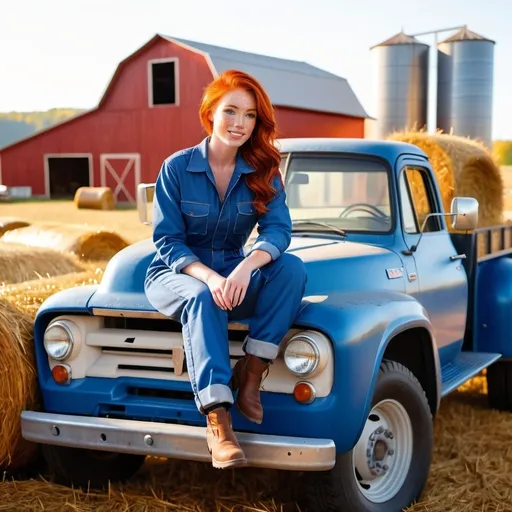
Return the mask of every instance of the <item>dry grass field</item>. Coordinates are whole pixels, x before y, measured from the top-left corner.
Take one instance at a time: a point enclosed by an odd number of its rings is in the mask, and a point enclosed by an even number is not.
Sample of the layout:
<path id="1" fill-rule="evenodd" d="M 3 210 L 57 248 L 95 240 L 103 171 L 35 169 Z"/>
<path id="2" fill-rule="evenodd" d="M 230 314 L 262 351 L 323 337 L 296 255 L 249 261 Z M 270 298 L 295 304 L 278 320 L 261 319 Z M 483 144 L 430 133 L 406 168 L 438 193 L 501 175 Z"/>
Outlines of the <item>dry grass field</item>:
<path id="1" fill-rule="evenodd" d="M 105 493 L 80 491 L 58 486 L 49 482 L 44 468 L 33 468 L 41 473 L 14 479 L 8 474 L 0 483 L 0 510 L 55 511 L 122 511 L 145 512 L 154 511 L 203 512 L 286 512 L 300 511 L 295 502 L 294 492 L 300 485 L 299 477 L 293 474 L 249 469 L 234 471 L 218 471 L 206 464 L 150 459 L 131 483 L 123 485 L 114 485 Z M 429 512 L 512 511 L 512 415 L 489 410 L 487 403 L 485 378 L 478 377 L 443 401 L 441 410 L 435 420 L 435 450 L 431 473 L 422 501 L 410 509 L 410 512 Z M 113 230 L 131 242 L 150 236 L 150 228 L 139 224 L 135 210 L 100 211 L 77 210 L 71 202 L 20 202 L 0 205 L 0 216 L 22 217 L 31 223 L 66 222 Z M 32 297 L 32 313 L 40 302 L 37 297 Z"/>

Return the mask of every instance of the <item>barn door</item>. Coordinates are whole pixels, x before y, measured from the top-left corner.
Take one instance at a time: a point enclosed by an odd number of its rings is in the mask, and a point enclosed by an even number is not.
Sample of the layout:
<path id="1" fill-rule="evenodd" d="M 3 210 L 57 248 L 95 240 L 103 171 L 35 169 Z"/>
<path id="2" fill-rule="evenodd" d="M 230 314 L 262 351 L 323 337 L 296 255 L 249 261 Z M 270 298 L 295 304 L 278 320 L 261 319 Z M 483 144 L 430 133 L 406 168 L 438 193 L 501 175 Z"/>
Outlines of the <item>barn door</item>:
<path id="1" fill-rule="evenodd" d="M 116 202 L 123 203 L 136 203 L 136 191 L 140 181 L 140 154 L 102 154 L 100 157 L 100 162 L 101 182 L 102 186 L 110 187 L 113 192 Z"/>

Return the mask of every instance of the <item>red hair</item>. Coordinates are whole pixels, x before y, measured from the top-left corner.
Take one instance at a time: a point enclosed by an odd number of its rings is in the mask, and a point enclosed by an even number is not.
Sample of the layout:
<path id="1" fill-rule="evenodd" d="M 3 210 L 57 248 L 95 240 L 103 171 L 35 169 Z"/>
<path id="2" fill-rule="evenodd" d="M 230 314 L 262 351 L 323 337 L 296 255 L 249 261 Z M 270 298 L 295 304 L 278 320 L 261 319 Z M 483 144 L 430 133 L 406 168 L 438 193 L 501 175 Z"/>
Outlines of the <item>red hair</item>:
<path id="1" fill-rule="evenodd" d="M 268 210 L 266 206 L 273 198 L 276 191 L 271 185 L 275 176 L 282 177 L 279 170 L 280 154 L 274 144 L 276 137 L 277 130 L 274 110 L 267 94 L 259 82 L 251 76 L 243 72 L 235 70 L 228 70 L 222 73 L 207 86 L 203 95 L 199 112 L 201 123 L 209 136 L 213 131 L 213 123 L 210 119 L 210 114 L 224 94 L 234 89 L 243 89 L 254 94 L 256 103 L 257 115 L 255 127 L 250 139 L 241 146 L 240 151 L 245 161 L 257 171 L 246 175 L 246 181 L 248 185 L 255 194 L 254 205 L 260 215 Z"/>

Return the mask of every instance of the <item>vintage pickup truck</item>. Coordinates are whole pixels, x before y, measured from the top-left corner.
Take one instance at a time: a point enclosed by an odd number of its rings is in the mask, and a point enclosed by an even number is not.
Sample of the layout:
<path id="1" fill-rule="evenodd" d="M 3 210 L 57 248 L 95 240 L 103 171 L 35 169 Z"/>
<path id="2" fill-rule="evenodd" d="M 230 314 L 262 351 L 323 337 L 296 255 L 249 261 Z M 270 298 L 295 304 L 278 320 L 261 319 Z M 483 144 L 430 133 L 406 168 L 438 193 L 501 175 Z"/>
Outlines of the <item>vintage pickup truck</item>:
<path id="1" fill-rule="evenodd" d="M 477 229 L 478 202 L 471 198 L 454 198 L 450 212 L 445 212 L 430 161 L 418 147 L 400 142 L 338 139 L 282 139 L 280 145 L 288 204 L 294 223 L 289 251 L 303 259 L 307 268 L 308 282 L 302 307 L 261 387 L 265 418 L 261 426 L 250 423 L 233 409 L 233 423 L 251 466 L 297 471 L 306 511 L 398 511 L 419 499 L 429 474 L 433 444 L 433 421 L 441 398 L 487 367 L 491 406 L 508 410 L 512 407 L 511 358 L 512 247 L 510 226 Z M 148 239 L 127 247 L 110 261 L 100 285 L 75 288 L 56 293 L 41 306 L 35 322 L 35 349 L 44 410 L 22 412 L 23 437 L 42 444 L 43 455 L 56 479 L 67 484 L 101 486 L 109 480 L 129 479 L 142 465 L 146 455 L 210 462 L 205 436 L 205 418 L 198 413 L 191 392 L 179 323 L 156 312 L 145 297 L 143 284 L 146 269 L 155 252 L 148 227 Z M 241 345 L 247 330 L 246 321 L 229 325 L 230 352 L 233 366 L 242 355 Z M 141 221 L 146 221 L 148 184 L 139 186 Z"/>

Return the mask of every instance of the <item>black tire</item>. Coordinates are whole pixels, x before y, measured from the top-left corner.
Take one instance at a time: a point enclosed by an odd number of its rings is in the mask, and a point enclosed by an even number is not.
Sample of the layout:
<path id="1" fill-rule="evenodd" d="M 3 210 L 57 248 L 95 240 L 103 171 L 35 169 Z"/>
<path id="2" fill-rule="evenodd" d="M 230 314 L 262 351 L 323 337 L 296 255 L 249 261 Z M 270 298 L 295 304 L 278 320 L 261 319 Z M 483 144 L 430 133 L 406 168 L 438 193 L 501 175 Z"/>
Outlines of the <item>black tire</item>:
<path id="1" fill-rule="evenodd" d="M 433 428 L 432 415 L 425 392 L 416 378 L 407 368 L 393 361 L 383 361 L 380 370 L 372 402 L 372 408 L 386 399 L 395 400 L 404 408 L 410 420 L 412 428 L 412 458 L 408 472 L 402 485 L 393 497 L 382 503 L 373 502 L 365 497 L 355 474 L 353 460 L 355 449 L 337 456 L 335 467 L 331 471 L 306 474 L 304 481 L 303 507 L 308 512 L 399 512 L 414 503 L 420 496 L 426 483 L 430 468 L 433 446 Z"/>
<path id="2" fill-rule="evenodd" d="M 491 408 L 502 411 L 512 412 L 512 361 L 497 361 L 487 368 L 488 401 Z"/>
<path id="3" fill-rule="evenodd" d="M 128 480 L 138 471 L 145 461 L 145 456 L 82 449 L 43 444 L 41 449 L 51 475 L 55 482 L 63 485 L 86 488 L 103 489 L 107 487 L 110 482 L 122 482 Z"/>

